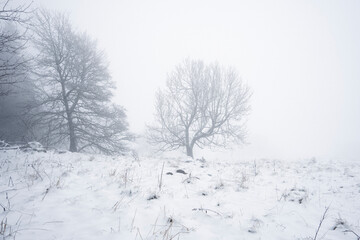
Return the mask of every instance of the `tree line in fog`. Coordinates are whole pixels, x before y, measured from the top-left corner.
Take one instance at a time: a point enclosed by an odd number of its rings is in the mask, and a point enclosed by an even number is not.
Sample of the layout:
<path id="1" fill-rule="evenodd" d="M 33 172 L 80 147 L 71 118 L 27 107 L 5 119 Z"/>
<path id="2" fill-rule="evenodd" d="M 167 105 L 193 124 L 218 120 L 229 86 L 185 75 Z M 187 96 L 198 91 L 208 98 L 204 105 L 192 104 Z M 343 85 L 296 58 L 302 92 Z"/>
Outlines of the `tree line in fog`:
<path id="1" fill-rule="evenodd" d="M 0 70 L 0 139 L 9 142 L 18 142 L 37 141 L 48 147 L 66 148 L 72 152 L 99 152 L 107 154 L 115 154 L 124 153 L 129 150 L 128 143 L 135 140 L 135 135 L 130 132 L 125 109 L 112 101 L 115 85 L 110 73 L 105 53 L 97 47 L 96 40 L 83 31 L 74 28 L 67 14 L 43 9 L 34 10 L 30 3 L 13 7 L 11 0 L 0 5 Z M 207 64 L 200 60 L 186 59 L 175 67 L 173 71 L 168 74 L 166 86 L 156 93 L 155 112 L 155 122 L 147 127 L 146 137 L 149 143 L 163 151 L 181 149 L 189 156 L 193 157 L 195 147 L 225 147 L 231 142 L 243 143 L 246 136 L 245 119 L 250 109 L 249 101 L 251 93 L 248 87 L 242 82 L 236 69 L 222 66 L 217 63 Z M 114 79 L 118 81 L 127 81 L 124 79 Z"/>

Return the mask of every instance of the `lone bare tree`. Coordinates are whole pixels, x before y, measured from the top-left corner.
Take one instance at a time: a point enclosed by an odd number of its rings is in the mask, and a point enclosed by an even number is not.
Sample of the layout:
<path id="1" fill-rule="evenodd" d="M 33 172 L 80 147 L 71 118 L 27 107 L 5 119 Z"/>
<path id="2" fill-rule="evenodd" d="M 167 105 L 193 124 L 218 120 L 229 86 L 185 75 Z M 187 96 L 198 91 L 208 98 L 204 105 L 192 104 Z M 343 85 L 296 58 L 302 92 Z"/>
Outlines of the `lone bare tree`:
<path id="1" fill-rule="evenodd" d="M 156 122 L 153 126 L 149 126 L 148 133 L 148 139 L 150 143 L 159 145 L 161 150 L 173 150 L 185 147 L 188 156 L 193 157 L 193 149 L 195 145 L 201 148 L 208 146 L 216 146 L 227 147 L 228 141 L 243 142 L 245 137 L 244 118 L 248 113 L 250 108 L 248 103 L 251 94 L 248 87 L 243 84 L 235 70 L 231 68 L 224 68 L 215 63 L 206 66 L 202 61 L 185 60 L 182 64 L 178 65 L 173 72 L 168 75 L 166 89 L 157 93 L 156 108 L 156 112 L 155 116 Z"/>
<path id="2" fill-rule="evenodd" d="M 124 109 L 111 103 L 112 91 L 114 87 L 103 53 L 97 50 L 96 42 L 92 40 L 84 33 L 75 32 L 68 18 L 65 14 L 43 10 L 37 12 L 34 33 L 34 45 L 40 54 L 36 57 L 36 66 L 34 73 L 38 80 L 38 98 L 37 112 L 33 115 L 36 122 L 43 127 L 45 134 L 42 140 L 50 145 L 68 143 L 70 152 L 76 152 L 90 149 L 108 154 L 123 152 L 126 148 L 125 143 L 133 137 L 127 132 L 128 126 Z"/>
<path id="3" fill-rule="evenodd" d="M 0 0 L 0 96 L 7 95 L 10 93 L 14 84 L 25 79 L 28 66 L 29 58 L 25 57 L 24 51 L 27 41 L 26 31 L 28 26 L 31 13 L 30 7 L 31 3 L 15 6 L 11 6 L 11 0 L 2 1 Z"/>

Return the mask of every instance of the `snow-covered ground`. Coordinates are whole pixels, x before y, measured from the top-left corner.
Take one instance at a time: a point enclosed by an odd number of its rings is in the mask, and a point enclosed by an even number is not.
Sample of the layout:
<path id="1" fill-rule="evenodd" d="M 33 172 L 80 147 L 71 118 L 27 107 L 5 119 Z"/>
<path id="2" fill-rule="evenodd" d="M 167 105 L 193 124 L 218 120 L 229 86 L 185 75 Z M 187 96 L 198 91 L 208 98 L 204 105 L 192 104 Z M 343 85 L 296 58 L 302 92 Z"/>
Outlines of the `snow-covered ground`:
<path id="1" fill-rule="evenodd" d="M 96 239 L 228 239 L 314 239 L 322 217 L 328 207 L 316 239 L 357 239 L 356 234 L 360 234 L 360 162 L 318 161 L 314 159 L 293 162 L 273 160 L 260 160 L 245 162 L 235 162 L 208 160 L 190 160 L 185 157 L 181 158 L 113 157 L 97 155 L 49 152 L 45 153 L 9 150 L 0 152 L 0 203 L 1 239 L 31 240 L 70 239 L 83 240 Z"/>

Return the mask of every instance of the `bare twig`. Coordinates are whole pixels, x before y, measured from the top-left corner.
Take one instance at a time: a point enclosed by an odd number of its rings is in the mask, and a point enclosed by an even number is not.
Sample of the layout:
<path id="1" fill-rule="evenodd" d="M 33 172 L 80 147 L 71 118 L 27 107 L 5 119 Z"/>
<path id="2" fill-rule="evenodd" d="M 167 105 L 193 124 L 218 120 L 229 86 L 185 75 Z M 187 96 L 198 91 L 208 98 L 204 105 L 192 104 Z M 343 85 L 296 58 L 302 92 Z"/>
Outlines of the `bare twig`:
<path id="1" fill-rule="evenodd" d="M 343 232 L 350 232 L 354 234 L 357 238 L 357 240 L 360 240 L 360 235 L 359 235 L 352 230 L 350 229 L 348 229 Z"/>
<path id="2" fill-rule="evenodd" d="M 42 202 L 50 190 L 51 187 L 47 188 L 46 189 L 46 190 L 42 199 Z"/>
<path id="3" fill-rule="evenodd" d="M 319 224 L 315 235 L 313 239 L 314 240 L 318 239 L 317 238 L 317 236 L 321 227 L 322 224 L 325 218 L 330 206 L 328 206 L 326 207 L 321 219 Z"/>
<path id="4" fill-rule="evenodd" d="M 198 179 L 200 178 L 191 176 L 191 173 L 190 173 L 188 178 L 185 179 L 185 181 L 184 179 L 182 183 L 186 183 L 184 182 L 190 183 L 192 179 L 195 179 L 200 180 Z"/>
<path id="5" fill-rule="evenodd" d="M 41 178 L 42 181 L 43 179 L 39 172 L 34 166 L 32 163 L 31 166 L 39 177 Z"/>
<path id="6" fill-rule="evenodd" d="M 134 215 L 134 216 L 132 220 L 131 227 L 130 233 L 131 231 L 132 233 L 132 231 L 134 227 L 134 223 L 137 211 L 136 209 Z"/>
<path id="7" fill-rule="evenodd" d="M 161 174 L 159 178 L 159 183 L 158 188 L 159 186 L 159 191 L 161 191 L 162 185 L 163 174 L 164 166 L 165 162 L 163 162 L 161 173 Z"/>
<path id="8" fill-rule="evenodd" d="M 203 207 L 199 208 L 194 208 L 191 210 L 196 211 L 202 211 L 206 213 L 211 212 L 217 214 L 218 216 L 222 216 L 220 213 L 210 209 L 202 208 Z"/>
<path id="9" fill-rule="evenodd" d="M 140 232 L 139 228 L 137 228 L 137 235 L 139 235 L 140 239 L 143 240 L 142 236 Z"/>

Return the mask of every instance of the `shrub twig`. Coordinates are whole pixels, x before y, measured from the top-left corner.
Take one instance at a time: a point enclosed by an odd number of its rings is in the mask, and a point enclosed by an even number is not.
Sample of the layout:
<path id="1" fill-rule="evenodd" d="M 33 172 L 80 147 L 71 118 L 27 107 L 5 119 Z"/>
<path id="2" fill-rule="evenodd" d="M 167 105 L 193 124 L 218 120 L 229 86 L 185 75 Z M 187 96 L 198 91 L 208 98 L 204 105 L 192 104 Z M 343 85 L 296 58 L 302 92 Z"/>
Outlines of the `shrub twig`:
<path id="1" fill-rule="evenodd" d="M 321 219 L 319 224 L 315 235 L 313 239 L 314 240 L 316 240 L 320 229 L 323 222 L 330 207 L 331 206 L 328 206 L 326 207 Z"/>

